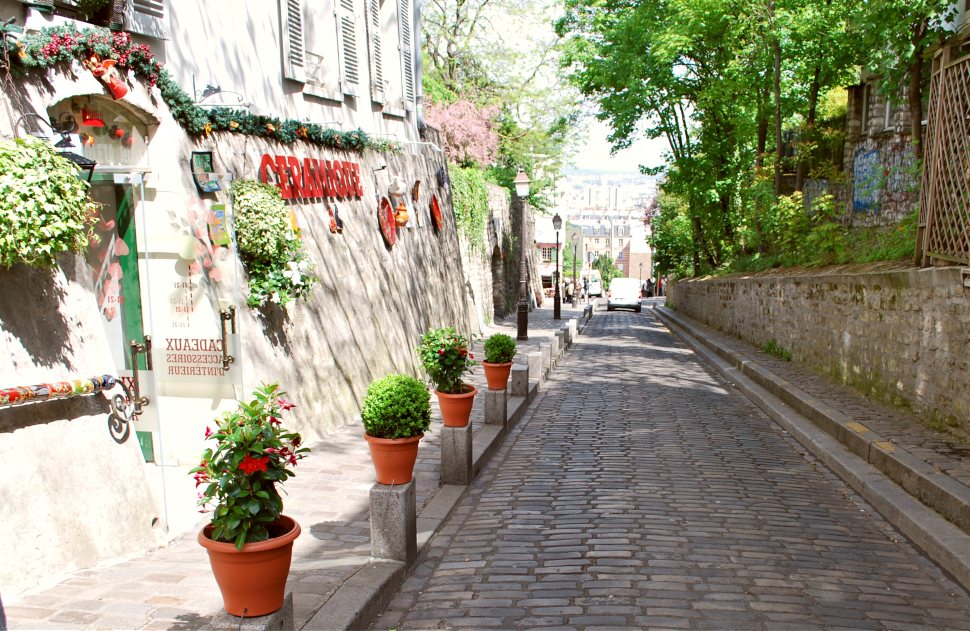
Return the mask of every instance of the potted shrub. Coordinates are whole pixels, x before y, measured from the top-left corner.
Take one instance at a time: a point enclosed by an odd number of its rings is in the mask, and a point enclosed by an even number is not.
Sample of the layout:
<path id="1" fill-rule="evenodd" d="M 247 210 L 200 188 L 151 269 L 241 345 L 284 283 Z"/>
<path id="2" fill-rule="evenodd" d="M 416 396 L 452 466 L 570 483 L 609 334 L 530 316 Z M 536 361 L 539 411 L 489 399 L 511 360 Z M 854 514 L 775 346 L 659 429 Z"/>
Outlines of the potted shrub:
<path id="1" fill-rule="evenodd" d="M 516 342 L 509 335 L 502 333 L 495 333 L 486 339 L 484 346 L 485 357 L 482 364 L 489 389 L 494 390 L 502 390 L 506 389 L 512 365 L 512 360 L 516 354 L 517 350 Z"/>
<path id="2" fill-rule="evenodd" d="M 392 374 L 372 382 L 369 386 L 363 402 L 361 416 L 378 483 L 390 485 L 405 484 L 412 479 L 420 440 L 431 425 L 430 393 L 421 381 L 413 377 L 400 374 Z"/>
<path id="3" fill-rule="evenodd" d="M 463 377 L 479 362 L 474 361 L 474 355 L 470 352 L 467 338 L 457 333 L 453 326 L 429 330 L 422 337 L 421 343 L 416 350 L 424 368 L 428 375 L 438 398 L 444 425 L 458 427 L 467 426 L 477 389 L 473 386 L 463 382 Z"/>
<path id="4" fill-rule="evenodd" d="M 211 522 L 198 534 L 198 541 L 208 552 L 212 569 L 223 596 L 225 610 L 234 615 L 248 617 L 266 615 L 282 607 L 294 540 L 299 536 L 301 528 L 292 518 L 282 515 L 283 504 L 277 487 L 294 474 L 291 469 L 310 449 L 301 446 L 301 435 L 285 430 L 281 419 L 284 412 L 294 407 L 283 395 L 277 383 L 257 387 L 250 402 L 240 401 L 236 410 L 225 413 L 215 420 L 216 428 L 206 428 L 206 439 L 215 441 L 216 445 L 205 450 L 199 465 L 189 472 L 195 476 L 196 486 L 206 486 L 199 496 L 199 506 L 213 510 Z"/>

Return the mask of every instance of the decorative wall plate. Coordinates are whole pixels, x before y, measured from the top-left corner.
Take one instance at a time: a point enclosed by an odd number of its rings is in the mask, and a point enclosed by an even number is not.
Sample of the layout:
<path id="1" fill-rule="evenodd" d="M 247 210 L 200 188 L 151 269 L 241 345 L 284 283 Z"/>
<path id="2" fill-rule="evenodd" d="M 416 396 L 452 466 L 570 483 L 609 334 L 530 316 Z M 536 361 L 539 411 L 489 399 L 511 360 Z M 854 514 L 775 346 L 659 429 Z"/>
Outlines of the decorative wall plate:
<path id="1" fill-rule="evenodd" d="M 436 195 L 432 195 L 429 205 L 432 222 L 436 230 L 440 231 L 443 226 L 443 218 Z"/>
<path id="2" fill-rule="evenodd" d="M 385 197 L 379 201 L 378 215 L 379 227 L 385 242 L 388 248 L 392 247 L 396 242 L 397 232 L 395 221 L 395 215 L 393 207 L 388 199 Z"/>

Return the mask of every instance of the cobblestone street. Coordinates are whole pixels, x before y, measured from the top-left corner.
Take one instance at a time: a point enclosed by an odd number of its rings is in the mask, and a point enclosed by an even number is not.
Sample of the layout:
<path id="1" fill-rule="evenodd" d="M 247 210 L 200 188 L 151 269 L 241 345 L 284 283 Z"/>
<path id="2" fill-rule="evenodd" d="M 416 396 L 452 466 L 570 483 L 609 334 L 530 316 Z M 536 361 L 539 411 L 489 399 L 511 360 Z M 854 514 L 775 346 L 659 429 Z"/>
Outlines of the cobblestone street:
<path id="1" fill-rule="evenodd" d="M 599 314 L 491 464 L 480 475 L 424 553 L 411 575 L 373 629 L 475 628 L 870 629 L 970 629 L 970 597 L 736 390 L 706 370 L 693 353 L 647 312 Z"/>

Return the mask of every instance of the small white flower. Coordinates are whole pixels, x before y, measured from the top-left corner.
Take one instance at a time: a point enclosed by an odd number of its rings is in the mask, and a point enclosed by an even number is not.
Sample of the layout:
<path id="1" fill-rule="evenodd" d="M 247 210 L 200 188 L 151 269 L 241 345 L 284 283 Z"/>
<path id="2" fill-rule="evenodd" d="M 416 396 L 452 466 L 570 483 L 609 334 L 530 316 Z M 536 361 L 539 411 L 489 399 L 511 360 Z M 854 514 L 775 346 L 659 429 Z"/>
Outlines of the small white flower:
<path id="1" fill-rule="evenodd" d="M 270 298 L 271 302 L 278 304 L 279 303 L 281 298 L 279 292 L 273 292 L 273 293 Z"/>
<path id="2" fill-rule="evenodd" d="M 282 275 L 286 278 L 289 279 L 292 285 L 299 286 L 302 284 L 302 275 L 298 265 L 292 261 L 287 264 L 290 269 L 282 271 Z"/>

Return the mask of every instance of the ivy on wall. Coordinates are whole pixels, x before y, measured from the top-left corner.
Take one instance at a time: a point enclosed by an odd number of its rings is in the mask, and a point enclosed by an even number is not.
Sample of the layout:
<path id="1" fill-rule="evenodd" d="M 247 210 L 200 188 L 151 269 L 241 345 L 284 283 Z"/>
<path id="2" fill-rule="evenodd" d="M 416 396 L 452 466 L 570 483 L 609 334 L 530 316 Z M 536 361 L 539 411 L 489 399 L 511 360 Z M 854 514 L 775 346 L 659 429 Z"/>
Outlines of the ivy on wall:
<path id="1" fill-rule="evenodd" d="M 38 267 L 53 265 L 56 255 L 68 251 L 82 252 L 94 236 L 92 228 L 98 205 L 87 197 L 88 183 L 77 178 L 77 169 L 71 161 L 63 157 L 47 142 L 30 138 L 0 141 L 0 265 L 10 267 L 19 262 Z"/>
<path id="2" fill-rule="evenodd" d="M 482 251 L 485 245 L 486 231 L 486 225 L 490 212 L 488 201 L 488 192 L 484 171 L 475 167 L 463 168 L 452 165 L 449 169 L 449 173 L 452 187 L 455 214 L 457 226 L 469 243 L 473 250 Z"/>
<path id="3" fill-rule="evenodd" d="M 70 72 L 71 62 L 84 62 L 95 56 L 102 60 L 115 59 L 116 67 L 124 73 L 130 71 L 150 88 L 157 86 L 162 98 L 181 127 L 191 136 L 206 136 L 215 130 L 273 139 L 285 145 L 298 140 L 334 149 L 389 151 L 398 150 L 397 146 L 388 141 L 371 139 L 362 129 L 342 132 L 313 123 L 254 114 L 244 109 L 198 107 L 194 101 L 171 77 L 166 69 L 153 56 L 148 46 L 133 43 L 128 32 L 115 32 L 100 28 L 86 28 L 79 30 L 72 24 L 41 29 L 39 33 L 26 35 L 18 41 L 8 37 L 3 39 L 3 54 L 0 60 L 0 69 L 27 76 L 46 72 L 51 69 Z"/>

